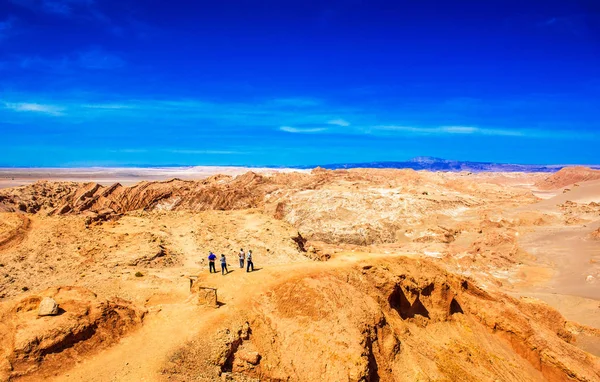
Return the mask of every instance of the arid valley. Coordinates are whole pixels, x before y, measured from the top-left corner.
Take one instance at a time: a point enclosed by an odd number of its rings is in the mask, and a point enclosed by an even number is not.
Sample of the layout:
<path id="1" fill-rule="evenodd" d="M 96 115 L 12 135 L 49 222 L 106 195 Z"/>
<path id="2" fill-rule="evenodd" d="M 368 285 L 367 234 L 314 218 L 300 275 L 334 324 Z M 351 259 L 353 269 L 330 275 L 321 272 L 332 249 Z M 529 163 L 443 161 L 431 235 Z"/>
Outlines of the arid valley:
<path id="1" fill-rule="evenodd" d="M 3 169 L 0 197 L 0 380 L 31 381 L 262 381 L 600 381 L 600 171 L 571 166 L 555 173 L 491 172 L 438 172 L 388 169 L 312 170 L 306 171 L 220 168 L 194 173 L 127 173 L 39 174 Z M 208 273 L 208 251 L 227 255 L 228 275 Z M 237 263 L 240 248 L 253 251 L 255 270 L 249 273 Z M 48 296 L 59 306 L 53 314 L 40 316 L 40 304 Z"/>

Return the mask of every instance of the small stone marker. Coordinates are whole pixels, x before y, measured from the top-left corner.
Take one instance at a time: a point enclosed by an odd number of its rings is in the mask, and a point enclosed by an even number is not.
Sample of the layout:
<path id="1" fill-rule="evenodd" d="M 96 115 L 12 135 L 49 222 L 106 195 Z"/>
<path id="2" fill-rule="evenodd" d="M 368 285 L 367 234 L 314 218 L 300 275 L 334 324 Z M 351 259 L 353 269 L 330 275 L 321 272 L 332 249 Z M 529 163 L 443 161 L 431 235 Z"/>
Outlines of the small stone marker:
<path id="1" fill-rule="evenodd" d="M 197 295 L 197 303 L 200 305 L 204 305 L 209 306 L 218 307 L 217 296 L 217 288 L 204 287 L 199 285 L 197 277 L 193 276 L 189 278 L 190 280 L 190 293 Z"/>
<path id="2" fill-rule="evenodd" d="M 199 298 L 197 300 L 198 304 L 216 307 L 218 306 L 217 301 L 217 290 L 213 288 L 202 287 L 198 287 L 197 293 Z"/>
<path id="3" fill-rule="evenodd" d="M 40 303 L 39 307 L 38 316 L 53 316 L 58 314 L 58 310 L 59 306 L 55 300 L 49 297 L 44 297 Z"/>

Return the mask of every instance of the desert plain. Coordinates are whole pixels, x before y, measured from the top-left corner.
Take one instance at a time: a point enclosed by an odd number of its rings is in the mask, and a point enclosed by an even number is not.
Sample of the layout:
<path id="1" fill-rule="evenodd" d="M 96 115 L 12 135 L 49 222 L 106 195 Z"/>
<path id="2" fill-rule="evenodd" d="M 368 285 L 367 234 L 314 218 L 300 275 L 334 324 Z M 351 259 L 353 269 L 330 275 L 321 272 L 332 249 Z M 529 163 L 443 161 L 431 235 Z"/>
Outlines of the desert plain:
<path id="1" fill-rule="evenodd" d="M 303 171 L 235 168 L 46 170 L 0 169 L 0 380 L 35 381 L 455 381 L 600 381 L 600 171 L 570 166 L 555 173 L 445 172 L 381 169 L 323 170 Z M 208 273 L 208 251 L 227 255 L 229 274 Z M 237 263 L 239 248 L 253 251 L 255 270 L 249 273 Z M 50 315 L 39 315 L 42 299 L 51 298 L 59 308 Z"/>

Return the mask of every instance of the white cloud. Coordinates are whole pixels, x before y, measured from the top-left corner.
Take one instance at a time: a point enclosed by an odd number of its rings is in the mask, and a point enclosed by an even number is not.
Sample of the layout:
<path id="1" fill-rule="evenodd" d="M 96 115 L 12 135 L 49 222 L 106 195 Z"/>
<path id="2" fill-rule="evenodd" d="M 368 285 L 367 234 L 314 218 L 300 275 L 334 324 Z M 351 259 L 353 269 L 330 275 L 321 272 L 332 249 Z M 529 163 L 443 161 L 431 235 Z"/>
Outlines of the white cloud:
<path id="1" fill-rule="evenodd" d="M 83 108 L 94 109 L 105 109 L 110 110 L 129 109 L 133 109 L 136 107 L 132 105 L 131 105 L 115 103 L 106 103 L 104 104 L 86 104 L 82 105 Z"/>
<path id="2" fill-rule="evenodd" d="M 442 131 L 453 134 L 471 134 L 476 133 L 480 130 L 478 128 L 465 126 L 445 126 L 438 128 Z"/>
<path id="3" fill-rule="evenodd" d="M 149 151 L 146 149 L 110 149 L 112 150 L 108 150 L 108 152 L 119 153 L 145 153 Z"/>
<path id="4" fill-rule="evenodd" d="M 220 150 L 201 150 L 179 149 L 168 149 L 166 150 L 161 150 L 166 152 L 178 154 L 201 155 L 225 155 L 240 154 L 244 153 L 236 151 Z"/>
<path id="5" fill-rule="evenodd" d="M 346 127 L 350 126 L 350 123 L 342 119 L 336 119 L 326 122 L 330 125 L 335 125 L 339 126 Z"/>
<path id="6" fill-rule="evenodd" d="M 223 155 L 246 154 L 246 152 L 237 151 L 231 150 L 207 150 L 185 149 L 167 149 L 163 148 L 149 149 L 127 148 L 120 149 L 112 149 L 107 151 L 115 153 L 133 154 L 159 152 L 176 154 L 191 155 Z"/>
<path id="7" fill-rule="evenodd" d="M 63 110 L 65 109 L 55 106 L 51 105 L 47 105 L 35 103 L 5 103 L 4 105 L 6 109 L 8 109 L 19 112 L 27 112 L 40 113 L 55 116 L 59 116 L 64 115 Z"/>
<path id="8" fill-rule="evenodd" d="M 276 107 L 269 101 L 258 103 L 220 103 L 210 102 L 199 99 L 129 99 L 107 98 L 105 94 L 93 98 L 99 101 L 89 100 L 83 103 L 79 100 L 67 99 L 59 103 L 49 98 L 40 98 L 36 95 L 18 94 L 18 98 L 0 100 L 0 109 L 58 116 L 68 114 L 61 122 L 70 123 L 82 123 L 88 121 L 111 121 L 124 124 L 134 124 L 150 120 L 183 128 L 206 123 L 221 127 L 234 127 L 238 129 L 260 126 L 292 134 L 330 134 L 390 136 L 445 136 L 449 137 L 484 136 L 543 138 L 572 137 L 572 133 L 563 131 L 520 128 L 489 128 L 464 125 L 413 126 L 409 125 L 373 125 L 368 122 L 370 116 L 337 109 L 331 110 L 325 106 L 308 110 L 298 110 L 294 107 L 286 108 L 280 104 Z M 188 150 L 180 154 L 231 154 L 227 151 L 210 153 L 203 151 Z M 355 123 L 350 124 L 347 120 L 336 118 L 337 115 L 349 115 Z M 36 102 L 18 102 L 30 99 Z M 9 118 L 18 118 L 15 113 Z"/>
<path id="9" fill-rule="evenodd" d="M 308 98 L 298 97 L 296 98 L 279 98 L 271 100 L 268 104 L 271 104 L 275 106 L 290 107 L 312 107 L 321 105 L 322 101 L 318 99 L 312 98 Z"/>
<path id="10" fill-rule="evenodd" d="M 322 128 L 299 128 L 288 126 L 281 126 L 279 130 L 290 133 L 306 133 L 306 134 L 322 132 L 328 129 Z"/>
<path id="11" fill-rule="evenodd" d="M 523 136 L 526 134 L 522 131 L 518 130 L 490 129 L 480 128 L 468 126 L 451 126 L 429 127 L 399 126 L 400 125 L 386 125 L 382 126 L 374 126 L 372 130 L 405 132 L 410 133 L 428 135 L 442 135 L 446 134 L 463 135 L 472 135 L 476 134 L 483 135 L 510 136 Z"/>
<path id="12" fill-rule="evenodd" d="M 478 133 L 485 135 L 509 136 L 518 136 L 535 135 L 531 132 L 530 132 L 519 130 L 512 130 L 492 129 L 478 129 Z M 540 135 L 539 131 L 537 134 Z"/>

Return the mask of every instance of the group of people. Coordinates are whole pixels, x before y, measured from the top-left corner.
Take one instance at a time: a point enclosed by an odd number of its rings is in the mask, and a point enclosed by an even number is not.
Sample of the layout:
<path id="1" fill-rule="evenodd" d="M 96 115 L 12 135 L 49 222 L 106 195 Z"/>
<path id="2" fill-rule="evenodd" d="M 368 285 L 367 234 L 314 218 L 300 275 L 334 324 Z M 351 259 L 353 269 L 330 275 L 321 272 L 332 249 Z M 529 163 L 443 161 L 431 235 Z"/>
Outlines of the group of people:
<path id="1" fill-rule="evenodd" d="M 251 250 L 246 254 L 242 248 L 238 255 L 240 267 L 242 270 L 246 263 L 246 272 L 254 271 L 253 259 Z M 213 252 L 209 252 L 208 261 L 209 259 L 209 269 L 210 273 L 218 273 L 216 270 L 215 264 L 217 257 Z M 220 262 L 222 275 L 229 273 L 227 266 L 227 261 L 225 255 L 221 254 L 220 258 Z"/>

